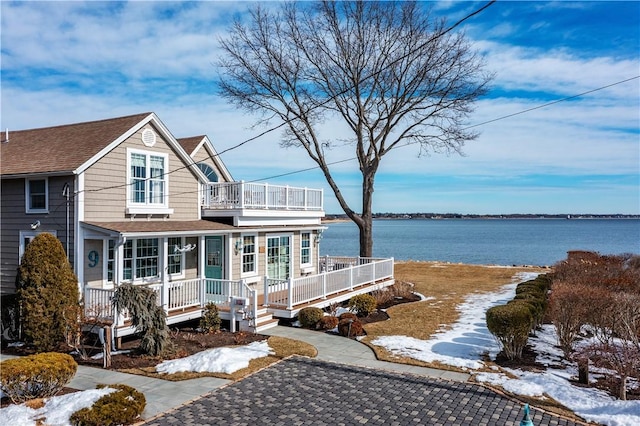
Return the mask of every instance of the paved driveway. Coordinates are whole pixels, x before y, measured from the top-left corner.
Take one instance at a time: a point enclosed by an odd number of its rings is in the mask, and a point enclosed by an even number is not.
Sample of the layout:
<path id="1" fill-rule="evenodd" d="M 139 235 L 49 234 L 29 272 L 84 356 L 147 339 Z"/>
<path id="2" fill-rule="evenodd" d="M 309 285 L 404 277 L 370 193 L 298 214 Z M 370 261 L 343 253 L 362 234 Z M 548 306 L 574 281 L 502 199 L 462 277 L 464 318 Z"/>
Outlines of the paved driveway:
<path id="1" fill-rule="evenodd" d="M 210 394 L 150 421 L 145 425 L 354 425 L 358 424 L 389 425 L 482 425 L 519 426 L 524 406 L 483 387 L 471 384 L 332 363 L 299 357 L 293 357 L 278 363 L 237 382 L 216 390 Z M 531 412 L 534 425 L 576 425 L 576 423 L 535 410 Z"/>

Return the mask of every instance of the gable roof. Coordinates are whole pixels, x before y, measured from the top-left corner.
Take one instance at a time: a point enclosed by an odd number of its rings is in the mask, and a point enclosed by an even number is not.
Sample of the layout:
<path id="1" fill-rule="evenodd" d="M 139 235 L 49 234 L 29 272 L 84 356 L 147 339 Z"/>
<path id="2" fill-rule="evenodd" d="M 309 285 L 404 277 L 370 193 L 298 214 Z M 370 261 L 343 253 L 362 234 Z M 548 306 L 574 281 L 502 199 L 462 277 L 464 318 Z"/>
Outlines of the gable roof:
<path id="1" fill-rule="evenodd" d="M 176 139 L 179 143 L 189 155 L 193 158 L 198 151 L 203 147 L 211 158 L 219 170 L 223 175 L 224 180 L 230 182 L 234 181 L 232 176 L 219 156 L 208 136 L 202 135 L 203 136 L 198 136 Z"/>
<path id="2" fill-rule="evenodd" d="M 15 131 L 9 131 L 9 140 L 5 141 L 5 134 L 2 134 L 2 142 L 0 146 L 0 175 L 13 175 L 31 173 L 70 173 L 95 156 L 103 149 L 130 129 L 149 117 L 152 113 L 147 112 L 139 114 L 109 119 L 43 128 Z"/>

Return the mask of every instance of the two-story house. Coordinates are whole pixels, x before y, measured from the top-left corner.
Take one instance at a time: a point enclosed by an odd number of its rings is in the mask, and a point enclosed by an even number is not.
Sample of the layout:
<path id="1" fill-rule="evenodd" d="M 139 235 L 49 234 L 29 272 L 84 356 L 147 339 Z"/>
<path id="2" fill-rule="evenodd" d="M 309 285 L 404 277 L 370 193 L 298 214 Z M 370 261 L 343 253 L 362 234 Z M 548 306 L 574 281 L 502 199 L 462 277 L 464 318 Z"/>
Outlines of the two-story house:
<path id="1" fill-rule="evenodd" d="M 115 335 L 120 337 L 133 333 L 125 312 L 114 312 L 110 302 L 114 291 L 122 283 L 151 286 L 158 293 L 158 304 L 166 310 L 168 323 L 173 324 L 200 317 L 203 306 L 209 302 L 218 303 L 223 319 L 234 319 L 232 326 L 258 331 L 278 322 L 273 317 L 293 318 L 303 306 L 322 306 L 393 284 L 393 259 L 319 257 L 319 243 L 324 229 L 321 220 L 324 215 L 322 190 L 239 181 L 234 180 L 206 135 L 177 140 L 153 112 L 130 116 L 44 128 L 4 132 L 0 146 L 1 200 L 0 288 L 3 294 L 15 292 L 16 270 L 25 247 L 39 232 L 50 232 L 61 241 L 79 281 L 79 287 L 87 312 L 101 317 L 112 324 Z"/>

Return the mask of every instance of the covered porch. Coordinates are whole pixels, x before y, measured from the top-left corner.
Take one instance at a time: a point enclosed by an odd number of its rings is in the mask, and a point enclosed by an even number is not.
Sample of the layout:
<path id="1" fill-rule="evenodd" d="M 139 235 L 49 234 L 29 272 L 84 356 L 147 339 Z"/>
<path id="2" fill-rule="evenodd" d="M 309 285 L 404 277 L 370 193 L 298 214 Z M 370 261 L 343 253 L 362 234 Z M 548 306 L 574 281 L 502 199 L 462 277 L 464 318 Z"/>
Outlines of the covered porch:
<path id="1" fill-rule="evenodd" d="M 240 330 L 259 332 L 277 324 L 279 318 L 294 318 L 302 308 L 309 306 L 322 308 L 347 300 L 357 294 L 366 293 L 392 285 L 394 281 L 394 259 L 335 257 L 326 256 L 321 258 L 321 273 L 287 280 L 276 280 L 264 277 L 264 282 L 250 285 L 243 280 L 231 280 L 200 278 L 167 283 L 149 284 L 156 292 L 158 306 L 162 306 L 167 316 L 167 324 L 171 325 L 199 318 L 205 305 L 212 302 L 218 306 L 221 318 L 231 321 L 233 330 L 237 324 Z M 87 316 L 93 316 L 112 325 L 115 337 L 123 337 L 134 333 L 126 312 L 114 312 L 111 302 L 115 290 L 87 287 L 84 291 L 84 303 Z"/>

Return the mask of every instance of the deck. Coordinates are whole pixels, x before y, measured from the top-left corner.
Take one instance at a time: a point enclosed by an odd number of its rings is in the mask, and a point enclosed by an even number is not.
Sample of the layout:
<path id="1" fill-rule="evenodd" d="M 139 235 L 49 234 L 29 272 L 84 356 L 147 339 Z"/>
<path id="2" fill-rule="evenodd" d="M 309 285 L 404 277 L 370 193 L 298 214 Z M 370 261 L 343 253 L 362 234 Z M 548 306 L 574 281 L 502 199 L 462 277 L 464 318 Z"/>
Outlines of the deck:
<path id="1" fill-rule="evenodd" d="M 238 322 L 239 328 L 257 332 L 277 324 L 277 318 L 294 318 L 302 308 L 310 306 L 322 308 L 345 301 L 355 295 L 366 293 L 389 286 L 394 283 L 393 269 L 394 259 L 353 258 L 343 257 L 323 257 L 321 263 L 322 273 L 285 280 L 264 279 L 261 291 L 254 286 L 250 286 L 242 280 L 222 280 L 202 278 L 167 283 L 152 284 L 148 286 L 156 291 L 158 306 L 162 306 L 167 316 L 167 324 L 171 325 L 199 318 L 205 305 L 212 302 L 218 306 L 221 318 L 227 320 L 235 319 L 232 325 L 232 330 Z M 95 318 L 113 326 L 115 335 L 121 337 L 132 334 L 136 331 L 130 326 L 130 318 L 126 312 L 115 312 L 111 303 L 115 290 L 87 287 L 84 294 L 85 311 L 87 316 Z"/>

